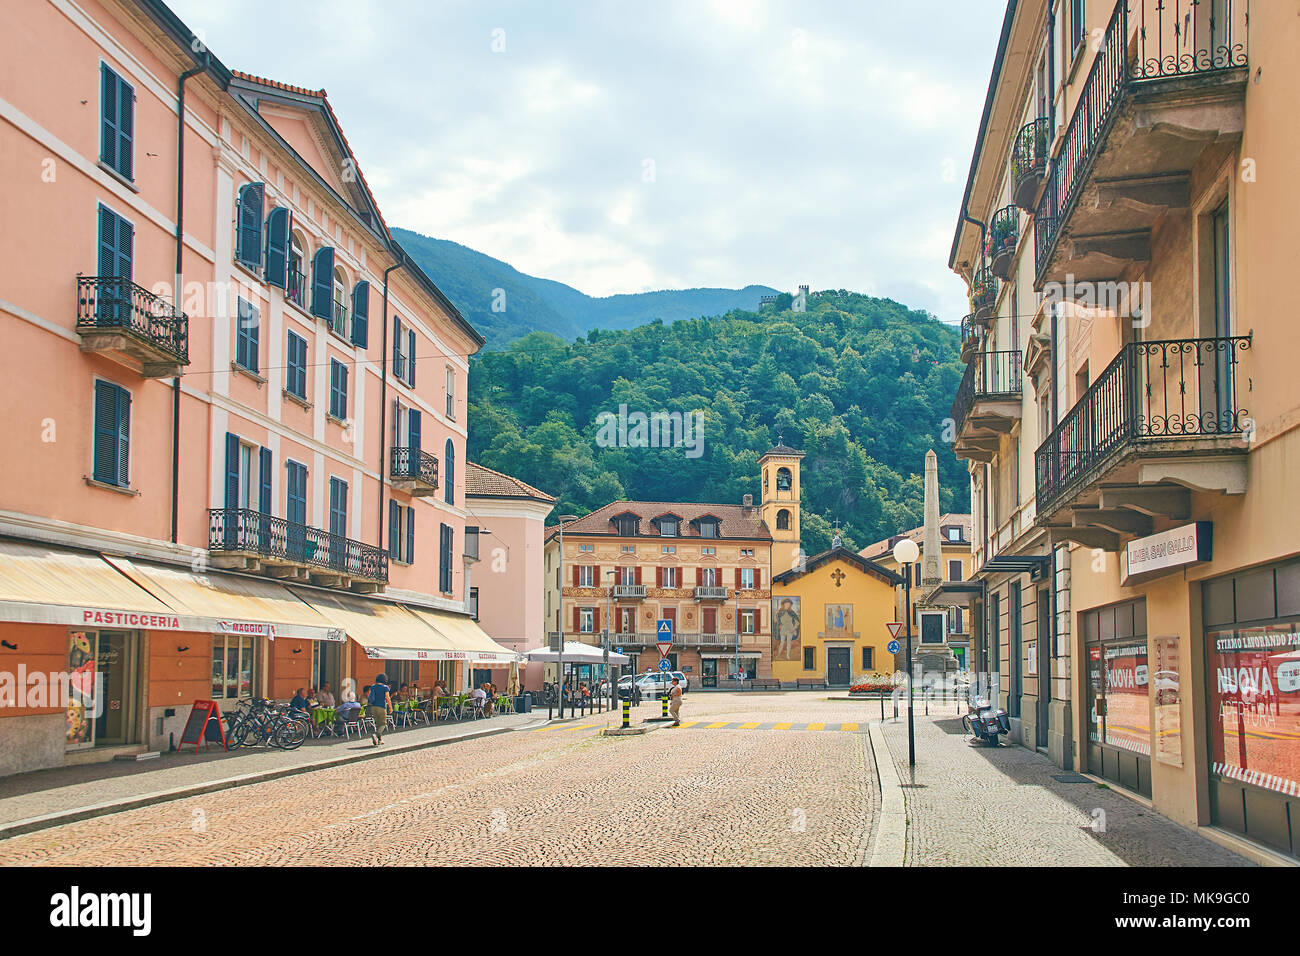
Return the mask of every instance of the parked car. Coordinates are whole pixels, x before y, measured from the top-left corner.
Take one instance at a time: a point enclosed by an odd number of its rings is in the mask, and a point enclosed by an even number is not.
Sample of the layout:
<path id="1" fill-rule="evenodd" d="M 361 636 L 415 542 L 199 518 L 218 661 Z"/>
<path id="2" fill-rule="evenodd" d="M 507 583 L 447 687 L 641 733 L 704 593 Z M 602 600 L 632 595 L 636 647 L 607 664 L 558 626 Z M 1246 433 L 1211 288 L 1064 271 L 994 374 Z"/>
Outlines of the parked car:
<path id="1" fill-rule="evenodd" d="M 626 699 L 634 682 L 642 698 L 655 699 L 666 695 L 671 687 L 672 678 L 677 678 L 684 694 L 690 690 L 689 680 L 683 672 L 678 671 L 636 675 L 636 677 L 626 676 L 619 680 L 619 699 Z"/>

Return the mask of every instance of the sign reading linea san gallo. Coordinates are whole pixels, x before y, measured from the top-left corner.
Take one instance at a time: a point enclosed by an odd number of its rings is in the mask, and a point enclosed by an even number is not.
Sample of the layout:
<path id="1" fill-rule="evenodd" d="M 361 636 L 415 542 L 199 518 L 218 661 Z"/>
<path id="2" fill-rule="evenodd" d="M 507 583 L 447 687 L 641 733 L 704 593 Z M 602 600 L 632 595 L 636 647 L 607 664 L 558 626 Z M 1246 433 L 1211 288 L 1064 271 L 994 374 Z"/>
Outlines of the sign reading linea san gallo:
<path id="1" fill-rule="evenodd" d="M 1126 560 L 1125 584 L 1130 579 L 1184 567 L 1193 564 L 1210 560 L 1212 553 L 1212 522 L 1200 521 L 1136 539 L 1128 543 L 1125 550 Z"/>

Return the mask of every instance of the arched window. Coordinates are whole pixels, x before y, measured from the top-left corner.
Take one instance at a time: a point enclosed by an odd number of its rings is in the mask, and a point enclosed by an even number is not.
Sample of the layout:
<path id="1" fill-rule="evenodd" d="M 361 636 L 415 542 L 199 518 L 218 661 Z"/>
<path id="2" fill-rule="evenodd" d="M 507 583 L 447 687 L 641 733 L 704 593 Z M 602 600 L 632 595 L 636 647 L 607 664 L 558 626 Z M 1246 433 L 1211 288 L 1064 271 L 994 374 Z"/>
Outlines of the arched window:
<path id="1" fill-rule="evenodd" d="M 305 307 L 305 260 L 307 245 L 301 233 L 295 230 L 291 236 L 289 251 L 287 297 L 300 307 Z"/>
<path id="2" fill-rule="evenodd" d="M 444 466 L 444 499 L 446 503 L 455 505 L 455 449 L 452 439 L 447 439 L 445 445 Z"/>
<path id="3" fill-rule="evenodd" d="M 790 527 L 790 510 L 782 509 L 777 513 L 776 524 L 778 530 L 788 530 Z"/>
<path id="4" fill-rule="evenodd" d="M 792 475 L 791 470 L 785 467 L 781 467 L 777 472 L 776 487 L 778 491 L 788 491 L 792 489 Z"/>
<path id="5" fill-rule="evenodd" d="M 341 268 L 334 268 L 332 312 L 330 320 L 330 329 L 343 337 L 348 338 L 347 323 L 347 291 L 346 278 Z"/>

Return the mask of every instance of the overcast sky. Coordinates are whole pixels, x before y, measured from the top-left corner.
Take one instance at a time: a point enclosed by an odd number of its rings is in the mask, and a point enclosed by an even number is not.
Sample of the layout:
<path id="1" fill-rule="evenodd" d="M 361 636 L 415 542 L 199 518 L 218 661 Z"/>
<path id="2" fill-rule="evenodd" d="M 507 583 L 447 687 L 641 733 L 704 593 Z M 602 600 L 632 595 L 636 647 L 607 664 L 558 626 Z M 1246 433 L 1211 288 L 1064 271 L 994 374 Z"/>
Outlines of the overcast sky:
<path id="1" fill-rule="evenodd" d="M 531 274 L 565 282 L 591 295 L 701 286 L 841 287 L 891 297 L 955 323 L 965 312 L 964 286 L 946 265 L 1006 0 L 680 0 L 500 2 L 496 0 L 171 0 L 172 7 L 229 67 L 312 89 L 324 87 L 389 224 L 466 244 Z"/>

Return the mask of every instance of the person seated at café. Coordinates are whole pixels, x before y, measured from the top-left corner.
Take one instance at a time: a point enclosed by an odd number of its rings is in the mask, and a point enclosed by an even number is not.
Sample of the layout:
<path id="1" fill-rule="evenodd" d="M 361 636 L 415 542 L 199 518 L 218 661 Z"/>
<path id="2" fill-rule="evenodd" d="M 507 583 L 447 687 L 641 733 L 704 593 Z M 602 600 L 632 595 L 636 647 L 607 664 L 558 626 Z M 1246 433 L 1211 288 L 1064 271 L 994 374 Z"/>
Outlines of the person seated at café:
<path id="1" fill-rule="evenodd" d="M 442 679 L 438 679 L 434 684 L 433 695 L 435 698 L 451 696 L 445 683 Z"/>
<path id="2" fill-rule="evenodd" d="M 294 696 L 291 700 L 289 705 L 291 710 L 300 711 L 306 711 L 310 710 L 310 703 L 304 688 L 300 687 L 295 690 Z"/>
<path id="3" fill-rule="evenodd" d="M 331 708 L 336 706 L 336 699 L 331 690 L 331 686 L 329 682 L 324 682 L 317 696 L 318 705 L 322 707 Z"/>
<path id="4" fill-rule="evenodd" d="M 482 686 L 474 688 L 470 693 L 470 700 L 472 705 L 477 709 L 486 711 L 486 693 Z"/>

